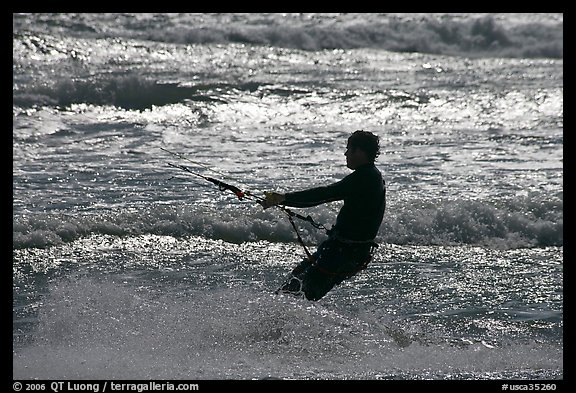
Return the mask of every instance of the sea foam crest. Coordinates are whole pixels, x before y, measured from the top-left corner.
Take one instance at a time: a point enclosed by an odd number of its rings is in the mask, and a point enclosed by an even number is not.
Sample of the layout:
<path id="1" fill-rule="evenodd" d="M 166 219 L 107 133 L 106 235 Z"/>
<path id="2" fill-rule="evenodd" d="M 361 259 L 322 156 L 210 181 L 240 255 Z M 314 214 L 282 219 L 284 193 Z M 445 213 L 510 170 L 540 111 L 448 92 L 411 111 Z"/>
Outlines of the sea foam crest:
<path id="1" fill-rule="evenodd" d="M 277 242 L 295 242 L 295 234 L 284 214 L 278 211 L 218 209 L 212 207 L 180 206 L 157 206 L 149 209 L 101 213 L 95 215 L 85 214 L 43 213 L 14 218 L 13 227 L 13 248 L 40 248 L 65 243 L 93 234 L 124 236 L 150 234 L 180 237 L 197 236 L 237 243 L 263 240 Z M 530 197 L 499 206 L 481 201 L 447 201 L 425 205 L 420 201 L 411 201 L 398 206 L 389 206 L 377 238 L 379 242 L 398 244 L 437 245 L 451 245 L 466 244 L 500 248 L 563 246 L 563 208 L 562 199 L 536 201 Z M 307 223 L 298 221 L 299 230 L 306 241 L 316 243 L 327 237 L 325 232 L 314 228 Z M 335 217 L 334 211 L 321 207 L 314 218 L 330 229 Z"/>

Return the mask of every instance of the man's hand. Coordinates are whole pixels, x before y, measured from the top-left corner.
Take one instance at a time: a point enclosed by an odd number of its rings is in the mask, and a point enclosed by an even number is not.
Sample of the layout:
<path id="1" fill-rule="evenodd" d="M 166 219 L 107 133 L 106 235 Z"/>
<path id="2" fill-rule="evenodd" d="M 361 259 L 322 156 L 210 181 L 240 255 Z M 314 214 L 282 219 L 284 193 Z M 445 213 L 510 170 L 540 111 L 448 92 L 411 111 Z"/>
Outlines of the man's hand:
<path id="1" fill-rule="evenodd" d="M 281 204 L 285 199 L 285 195 L 283 194 L 272 192 L 265 192 L 265 198 L 261 201 L 258 202 L 263 206 L 264 210 L 265 209 Z"/>

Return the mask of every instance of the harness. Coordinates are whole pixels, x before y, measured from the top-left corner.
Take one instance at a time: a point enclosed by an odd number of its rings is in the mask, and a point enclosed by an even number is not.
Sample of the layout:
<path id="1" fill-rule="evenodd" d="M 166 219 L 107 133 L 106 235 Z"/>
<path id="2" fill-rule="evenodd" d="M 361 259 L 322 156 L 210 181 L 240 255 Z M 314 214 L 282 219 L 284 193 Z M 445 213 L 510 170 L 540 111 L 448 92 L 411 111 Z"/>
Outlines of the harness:
<path id="1" fill-rule="evenodd" d="M 348 278 L 365 269 L 372 260 L 374 252 L 380 246 L 373 240 L 353 240 L 344 238 L 340 236 L 334 231 L 328 231 L 330 238 L 326 241 L 335 243 L 334 246 L 330 245 L 326 247 L 335 247 L 338 242 L 348 248 L 365 245 L 370 247 L 367 258 L 358 264 L 355 269 L 340 271 L 333 271 L 319 265 L 315 259 L 314 264 L 316 269 L 323 274 L 334 277 Z"/>

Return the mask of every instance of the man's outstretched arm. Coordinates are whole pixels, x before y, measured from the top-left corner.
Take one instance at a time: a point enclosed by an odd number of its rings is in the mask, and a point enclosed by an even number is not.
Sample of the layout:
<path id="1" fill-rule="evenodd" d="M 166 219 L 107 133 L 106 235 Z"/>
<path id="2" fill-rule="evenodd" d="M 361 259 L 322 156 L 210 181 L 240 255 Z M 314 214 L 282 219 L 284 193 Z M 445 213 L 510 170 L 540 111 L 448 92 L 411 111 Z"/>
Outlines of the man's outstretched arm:
<path id="1" fill-rule="evenodd" d="M 338 182 L 328 186 L 319 187 L 306 190 L 283 194 L 274 192 L 265 192 L 265 199 L 260 203 L 265 209 L 277 205 L 283 205 L 293 207 L 302 208 L 311 207 L 326 203 L 344 199 L 348 189 L 353 184 L 348 177 Z"/>

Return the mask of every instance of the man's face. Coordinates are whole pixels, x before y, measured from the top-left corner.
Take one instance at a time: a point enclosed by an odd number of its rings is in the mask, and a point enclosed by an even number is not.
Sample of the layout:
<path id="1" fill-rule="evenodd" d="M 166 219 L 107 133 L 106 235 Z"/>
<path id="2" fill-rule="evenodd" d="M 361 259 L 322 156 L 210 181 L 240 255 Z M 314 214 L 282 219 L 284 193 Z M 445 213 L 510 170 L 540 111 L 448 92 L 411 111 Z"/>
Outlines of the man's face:
<path id="1" fill-rule="evenodd" d="M 348 145 L 345 153 L 346 159 L 346 163 L 348 168 L 354 170 L 364 162 L 364 154 L 362 150 L 357 148 L 353 146 Z"/>

